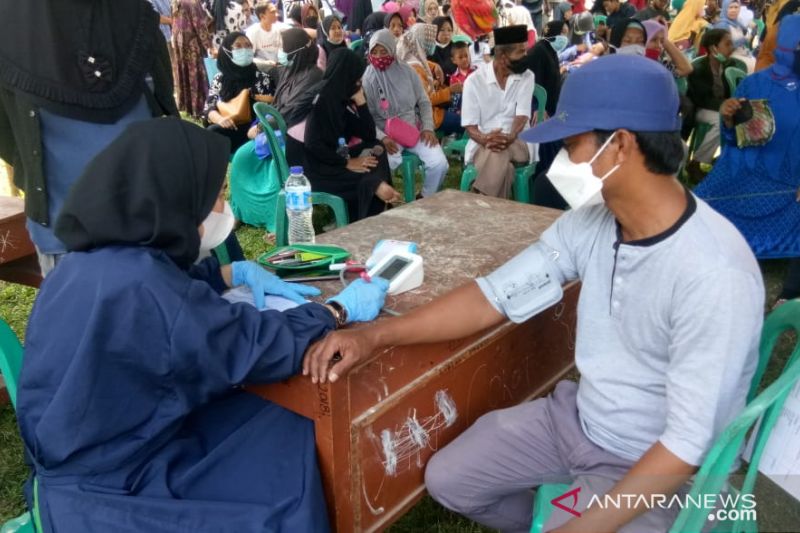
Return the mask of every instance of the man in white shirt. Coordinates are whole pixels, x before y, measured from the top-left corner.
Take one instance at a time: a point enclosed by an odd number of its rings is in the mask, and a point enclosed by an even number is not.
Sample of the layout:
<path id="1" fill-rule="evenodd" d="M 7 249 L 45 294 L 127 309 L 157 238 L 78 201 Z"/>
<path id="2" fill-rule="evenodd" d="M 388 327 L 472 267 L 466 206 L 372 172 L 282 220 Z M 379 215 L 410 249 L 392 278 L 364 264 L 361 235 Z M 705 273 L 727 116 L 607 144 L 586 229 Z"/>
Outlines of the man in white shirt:
<path id="1" fill-rule="evenodd" d="M 517 137 L 526 126 L 531 116 L 532 98 L 535 82 L 533 73 L 528 70 L 525 61 L 527 37 L 527 27 L 523 25 L 501 27 L 494 31 L 495 44 L 493 61 L 482 65 L 465 82 L 463 93 L 461 123 L 470 137 L 465 154 L 466 163 L 474 163 L 477 170 L 477 177 L 473 185 L 474 190 L 487 195 L 508 198 L 514 178 L 514 163 L 527 163 L 531 156 L 528 145 Z"/>
<path id="2" fill-rule="evenodd" d="M 429 494 L 443 505 L 493 529 L 516 533 L 529 532 L 534 496 L 530 488 L 546 483 L 570 483 L 543 530 L 553 533 L 665 533 L 680 510 L 681 493 L 724 428 L 742 411 L 758 360 L 758 345 L 763 316 L 764 290 L 759 267 L 747 243 L 732 224 L 675 179 L 685 151 L 680 135 L 679 96 L 672 75 L 657 62 L 642 57 L 617 54 L 595 60 L 572 73 L 563 86 L 555 116 L 520 135 L 530 142 L 565 141 L 547 176 L 571 206 L 535 243 L 489 275 L 470 282 L 406 314 L 354 330 L 337 330 L 308 350 L 303 369 L 316 382 L 335 381 L 383 346 L 442 342 L 474 334 L 509 319 L 519 324 L 560 298 L 560 285 L 571 280 L 581 280 L 575 348 L 580 382 L 561 381 L 550 396 L 486 414 L 429 460 L 424 476 Z M 666 504 L 647 505 L 664 497 Z M 619 500 L 619 507 L 601 502 Z"/>
<path id="3" fill-rule="evenodd" d="M 246 31 L 246 35 L 253 45 L 255 54 L 254 61 L 259 70 L 267 72 L 278 64 L 278 53 L 282 45 L 281 32 L 287 28 L 284 24 L 278 21 L 278 10 L 273 2 L 260 2 L 256 5 L 255 12 L 259 22 L 249 27 Z"/>

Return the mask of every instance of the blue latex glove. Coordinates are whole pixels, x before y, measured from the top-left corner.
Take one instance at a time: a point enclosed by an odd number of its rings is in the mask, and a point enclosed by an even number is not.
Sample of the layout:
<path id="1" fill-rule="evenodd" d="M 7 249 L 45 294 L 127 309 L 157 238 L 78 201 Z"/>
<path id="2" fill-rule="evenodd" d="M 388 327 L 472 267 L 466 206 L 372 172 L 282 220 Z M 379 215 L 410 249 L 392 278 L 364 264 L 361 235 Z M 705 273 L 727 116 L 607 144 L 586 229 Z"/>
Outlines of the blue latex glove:
<path id="1" fill-rule="evenodd" d="M 232 280 L 233 286 L 247 285 L 252 291 L 256 307 L 261 310 L 265 304 L 265 294 L 280 296 L 291 300 L 299 304 L 307 303 L 305 297 L 318 295 L 322 292 L 316 287 L 282 281 L 279 277 L 266 270 L 256 263 L 251 261 L 240 261 L 231 263 L 232 271 Z"/>
<path id="2" fill-rule="evenodd" d="M 347 310 L 347 322 L 358 322 L 375 320 L 384 304 L 387 291 L 389 287 L 389 281 L 379 277 L 373 277 L 370 282 L 360 279 L 356 279 L 345 288 L 342 292 L 327 301 L 335 301 Z"/>

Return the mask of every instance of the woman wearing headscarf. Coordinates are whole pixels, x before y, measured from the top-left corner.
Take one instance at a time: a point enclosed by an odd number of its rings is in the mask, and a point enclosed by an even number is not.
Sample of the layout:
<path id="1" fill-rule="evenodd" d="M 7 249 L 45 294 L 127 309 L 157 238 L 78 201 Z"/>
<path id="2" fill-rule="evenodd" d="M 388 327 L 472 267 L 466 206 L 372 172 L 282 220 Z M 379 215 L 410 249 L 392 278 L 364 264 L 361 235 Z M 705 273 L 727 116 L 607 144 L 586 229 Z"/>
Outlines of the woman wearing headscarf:
<path id="1" fill-rule="evenodd" d="M 783 18 L 792 14 L 800 14 L 800 0 L 780 0 L 767 8 L 765 36 L 761 36 L 762 41 L 760 45 L 755 70 L 758 71 L 766 68 L 773 64 L 775 60 L 773 53 L 776 45 L 778 30 L 778 25 Z"/>
<path id="2" fill-rule="evenodd" d="M 194 118 L 200 118 L 208 93 L 208 80 L 203 60 L 208 50 L 212 48 L 212 38 L 208 28 L 211 21 L 207 13 L 200 4 L 199 0 L 177 0 L 174 5 L 172 30 L 173 29 L 172 43 L 174 52 L 173 71 L 179 110 Z"/>
<path id="3" fill-rule="evenodd" d="M 274 107 L 283 115 L 290 115 L 299 98 L 303 95 L 312 87 L 321 81 L 323 77 L 323 71 L 317 67 L 319 53 L 319 49 L 304 30 L 297 28 L 290 28 L 282 32 L 282 54 L 279 54 L 279 58 L 282 63 L 275 95 Z"/>
<path id="4" fill-rule="evenodd" d="M 645 45 L 647 41 L 647 34 L 646 29 L 642 22 L 631 18 L 627 18 L 619 21 L 611 28 L 609 43 L 616 54 L 624 54 L 645 56 Z"/>
<path id="5" fill-rule="evenodd" d="M 242 32 L 232 32 L 224 39 L 217 58 L 218 71 L 212 82 L 203 112 L 204 121 L 209 124 L 208 129 L 226 137 L 231 141 L 231 154 L 247 141 L 247 133 L 251 126 L 251 122 L 241 122 L 237 124 L 234 118 L 221 112 L 218 107 L 218 102 L 228 102 L 240 95 L 242 91 L 249 90 L 250 107 L 256 101 L 272 102 L 273 88 L 269 77 L 257 69 L 253 61 L 253 47 L 249 40 Z"/>
<path id="6" fill-rule="evenodd" d="M 453 25 L 452 21 L 449 17 L 441 16 L 433 19 L 433 24 L 436 28 L 436 37 L 435 50 L 429 57 L 433 62 L 439 65 L 443 72 L 446 80 L 455 72 L 457 67 L 452 60 L 452 47 Z"/>
<path id="7" fill-rule="evenodd" d="M 313 40 L 317 38 L 317 30 L 319 23 L 319 14 L 317 8 L 312 2 L 306 1 L 298 1 L 293 5 L 288 14 L 288 18 L 287 22 L 293 26 L 299 28 L 303 28 Z"/>
<path id="8" fill-rule="evenodd" d="M 351 221 L 378 214 L 384 210 L 387 203 L 397 203 L 402 197 L 391 185 L 391 174 L 385 151 L 377 140 L 375 126 L 360 83 L 366 67 L 364 60 L 350 50 L 342 49 L 332 53 L 322 82 L 310 91 L 314 96 L 306 122 L 303 144 L 299 146 L 303 153 L 303 167 L 312 185 L 312 190 L 326 192 L 343 197 L 347 204 Z M 349 158 L 345 158 L 337 152 L 341 138 L 350 145 Z M 287 155 L 293 150 L 298 141 L 290 137 Z"/>
<path id="9" fill-rule="evenodd" d="M 463 129 L 460 124 L 460 116 L 454 112 L 449 110 L 453 94 L 460 94 L 464 87 L 460 84 L 454 84 L 448 88 L 444 82 L 444 75 L 440 74 L 442 69 L 435 63 L 427 61 L 427 57 L 435 48 L 435 37 L 437 29 L 433 24 L 416 23 L 407 33 L 403 35 L 397 47 L 397 60 L 405 63 L 412 67 L 420 78 L 424 89 L 433 107 L 433 114 L 434 128 L 446 135 L 463 133 Z"/>
<path id="10" fill-rule="evenodd" d="M 672 42 L 681 50 L 686 50 L 693 47 L 697 48 L 702 30 L 709 24 L 704 18 L 706 0 L 687 0 L 670 26 L 668 32 L 668 40 Z"/>
<path id="11" fill-rule="evenodd" d="M 778 28 L 775 64 L 742 80 L 733 97 L 725 100 L 720 107 L 722 151 L 711 172 L 695 189 L 695 193 L 734 223 L 747 240 L 757 258 L 800 258 L 800 204 L 797 199 L 800 182 L 800 74 L 800 54 L 797 50 L 800 43 L 800 15 L 791 15 L 783 19 Z M 737 142 L 737 133 L 734 128 L 734 114 L 743 107 L 743 102 L 765 98 L 774 118 L 774 135 L 766 144 L 740 148 Z M 786 285 L 781 298 L 800 298 L 800 279 Z"/>
<path id="12" fill-rule="evenodd" d="M 396 11 L 395 12 L 384 14 L 384 28 L 389 30 L 395 38 L 399 40 L 407 28 L 407 25 L 400 13 Z"/>
<path id="13" fill-rule="evenodd" d="M 422 0 L 420 7 L 420 17 L 423 22 L 430 24 L 436 24 L 435 19 L 441 15 L 441 12 L 438 0 Z"/>
<path id="14" fill-rule="evenodd" d="M 741 6 L 738 0 L 724 0 L 722 6 L 722 14 L 719 22 L 713 26 L 716 28 L 726 29 L 730 32 L 734 47 L 733 57 L 742 61 L 747 67 L 747 72 L 752 73 L 755 68 L 755 59 L 748 48 L 747 31 L 749 30 L 738 20 L 740 12 Z"/>
<path id="15" fill-rule="evenodd" d="M 396 41 L 389 30 L 384 29 L 375 33 L 369 43 L 368 58 L 370 64 L 364 76 L 364 87 L 370 111 L 379 130 L 378 136 L 387 151 L 391 168 L 396 168 L 401 164 L 403 148 L 396 140 L 386 134 L 387 120 L 395 117 L 420 131 L 419 141 L 415 144 L 404 148 L 419 157 L 425 168 L 425 178 L 421 196 L 430 196 L 438 191 L 448 170 L 448 163 L 434 132 L 434 124 L 432 106 L 421 80 L 412 67 L 397 58 Z"/>
<path id="16" fill-rule="evenodd" d="M 44 531 L 240 531 L 328 531 L 327 514 L 316 458 L 313 422 L 242 390 L 241 384 L 281 381 L 299 373 L 306 347 L 335 327 L 344 314 L 332 306 L 305 302 L 303 297 L 320 291 L 283 282 L 254 263 L 244 261 L 221 267 L 213 256 L 193 265 L 199 253 L 221 243 L 231 225 L 221 196 L 228 156 L 227 141 L 177 117 L 136 122 L 93 160 L 68 197 L 55 229 L 70 251 L 39 292 L 28 325 L 25 356 L 19 384 L 17 416 L 38 485 L 36 496 Z M 220 296 L 223 290 L 236 285 L 248 285 L 257 295 L 278 294 L 303 304 L 284 312 L 262 310 L 245 303 L 231 304 Z M 332 298 L 347 312 L 354 297 L 371 302 L 375 315 L 383 299 L 382 284 L 357 282 L 357 287 Z"/>
<path id="17" fill-rule="evenodd" d="M 334 50 L 347 47 L 343 25 L 341 20 L 333 15 L 329 15 L 323 20 L 317 40 L 319 51 L 317 66 L 324 72 L 327 62 L 327 58 Z"/>
<path id="18" fill-rule="evenodd" d="M 667 28 L 661 23 L 654 19 L 642 21 L 645 28 L 647 38 L 647 42 L 645 46 L 645 56 L 651 59 L 658 61 L 663 65 L 672 73 L 675 78 L 680 78 L 688 76 L 693 70 L 691 63 L 687 57 L 670 41 L 666 38 Z"/>

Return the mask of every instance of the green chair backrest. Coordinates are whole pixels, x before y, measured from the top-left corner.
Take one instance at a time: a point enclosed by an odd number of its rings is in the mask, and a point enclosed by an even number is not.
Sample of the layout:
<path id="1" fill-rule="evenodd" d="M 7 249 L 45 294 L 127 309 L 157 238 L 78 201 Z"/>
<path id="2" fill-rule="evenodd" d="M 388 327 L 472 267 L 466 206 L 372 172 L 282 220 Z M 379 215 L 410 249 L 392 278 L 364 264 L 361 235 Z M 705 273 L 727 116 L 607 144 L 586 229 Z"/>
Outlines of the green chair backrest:
<path id="1" fill-rule="evenodd" d="M 284 150 L 281 146 L 274 132 L 274 125 L 270 123 L 269 117 L 273 118 L 279 129 L 285 142 L 287 135 L 287 125 L 284 119 L 278 111 L 273 107 L 263 102 L 259 102 L 254 105 L 254 111 L 258 118 L 263 130 L 266 135 L 272 156 L 277 166 L 280 182 L 282 186 L 288 178 L 289 174 L 289 169 Z"/>
<path id="2" fill-rule="evenodd" d="M 0 367 L 12 405 L 16 409 L 16 398 L 18 382 L 22 364 L 23 350 L 18 338 L 4 320 L 0 320 Z"/>
<path id="3" fill-rule="evenodd" d="M 694 481 L 689 497 L 695 502 L 705 494 L 719 494 L 725 485 L 746 438 L 751 429 L 762 416 L 761 422 L 756 431 L 752 455 L 740 492 L 745 495 L 752 494 L 758 472 L 758 466 L 771 432 L 780 415 L 786 399 L 800 378 L 800 343 L 796 343 L 781 376 L 748 404 L 740 415 L 726 427 L 708 454 Z M 800 300 L 793 300 L 784 304 L 769 315 L 762 330 L 759 365 L 752 381 L 749 397 L 753 395 L 758 388 L 769 358 L 781 334 L 791 329 L 800 336 Z M 701 531 L 712 509 L 694 508 L 690 506 L 681 511 L 669 533 L 679 533 L 689 531 Z M 724 529 L 733 533 L 754 530 L 754 524 L 745 513 L 745 518 L 731 523 L 732 529 Z M 746 500 L 738 498 L 736 510 L 741 511 Z"/>
<path id="4" fill-rule="evenodd" d="M 731 95 L 734 95 L 737 88 L 740 82 L 747 76 L 746 72 L 736 67 L 729 67 L 724 70 L 724 75 Z"/>
<path id="5" fill-rule="evenodd" d="M 364 44 L 363 39 L 359 39 L 351 42 L 349 46 L 350 50 L 359 53 L 362 49 Z"/>
<path id="6" fill-rule="evenodd" d="M 535 84 L 534 91 L 534 97 L 536 98 L 538 107 L 537 108 L 537 124 L 540 124 L 545 121 L 546 117 L 547 92 L 545 88 L 538 84 Z"/>

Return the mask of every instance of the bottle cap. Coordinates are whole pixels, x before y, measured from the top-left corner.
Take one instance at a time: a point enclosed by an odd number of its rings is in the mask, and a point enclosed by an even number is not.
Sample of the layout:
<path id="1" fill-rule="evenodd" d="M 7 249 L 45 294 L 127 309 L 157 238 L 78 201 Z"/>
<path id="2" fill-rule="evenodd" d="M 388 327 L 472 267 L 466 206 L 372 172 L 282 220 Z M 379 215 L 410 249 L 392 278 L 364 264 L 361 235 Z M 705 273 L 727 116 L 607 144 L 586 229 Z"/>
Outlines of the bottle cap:
<path id="1" fill-rule="evenodd" d="M 344 138 L 343 137 L 339 137 L 341 138 L 338 138 L 338 144 L 341 145 L 345 145 L 346 143 Z"/>
<path id="2" fill-rule="evenodd" d="M 301 166 L 294 166 L 290 167 L 290 174 L 303 174 L 303 167 Z"/>

